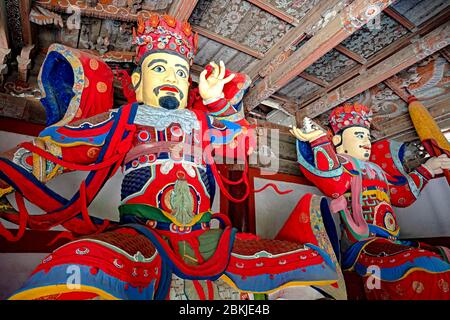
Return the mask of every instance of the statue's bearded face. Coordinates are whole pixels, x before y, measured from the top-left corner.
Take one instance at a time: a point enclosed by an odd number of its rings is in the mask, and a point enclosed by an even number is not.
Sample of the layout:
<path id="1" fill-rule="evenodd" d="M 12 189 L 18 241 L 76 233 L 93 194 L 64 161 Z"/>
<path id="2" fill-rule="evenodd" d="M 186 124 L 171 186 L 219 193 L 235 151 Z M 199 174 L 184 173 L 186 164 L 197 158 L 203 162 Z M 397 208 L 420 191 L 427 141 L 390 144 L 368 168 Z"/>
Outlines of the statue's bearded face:
<path id="1" fill-rule="evenodd" d="M 157 107 L 161 107 L 167 109 L 182 109 L 186 108 L 188 96 L 189 82 L 189 65 L 187 61 L 178 55 L 171 53 L 155 52 L 145 57 L 141 64 L 140 72 L 133 73 L 132 77 L 132 81 L 136 91 L 137 102 L 142 102 L 150 106 Z"/>
<path id="2" fill-rule="evenodd" d="M 371 151 L 370 130 L 364 127 L 350 127 L 345 129 L 344 129 L 342 133 L 333 137 L 333 142 L 336 147 L 337 153 L 342 154 L 346 154 L 358 159 L 366 161 L 370 158 Z"/>

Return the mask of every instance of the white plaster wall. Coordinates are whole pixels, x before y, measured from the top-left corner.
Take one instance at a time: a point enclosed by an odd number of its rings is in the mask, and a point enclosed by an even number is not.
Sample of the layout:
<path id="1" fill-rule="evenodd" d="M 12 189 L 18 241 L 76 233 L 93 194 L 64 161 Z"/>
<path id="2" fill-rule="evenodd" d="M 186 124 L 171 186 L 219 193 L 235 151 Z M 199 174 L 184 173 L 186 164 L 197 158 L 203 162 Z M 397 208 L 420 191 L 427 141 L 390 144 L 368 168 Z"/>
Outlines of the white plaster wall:
<path id="1" fill-rule="evenodd" d="M 268 183 L 274 183 L 280 191 L 290 190 L 294 191 L 284 195 L 280 195 L 274 191 L 271 187 L 269 187 L 262 191 L 255 194 L 256 233 L 261 237 L 270 239 L 274 238 L 285 222 L 301 198 L 303 196 L 307 193 L 321 194 L 319 190 L 315 187 L 286 182 L 269 180 L 270 176 L 268 179 L 258 178 L 254 178 L 254 188 L 259 189 Z"/>
<path id="2" fill-rule="evenodd" d="M 395 208 L 401 229 L 401 238 L 416 238 L 439 237 L 446 237 L 450 236 L 450 189 L 445 179 L 442 178 L 431 181 L 425 188 L 416 202 L 411 206 L 407 208 Z M 276 184 L 280 190 L 293 189 L 294 191 L 286 195 L 278 195 L 270 187 L 255 195 L 256 230 L 258 235 L 267 238 L 273 238 L 284 224 L 290 213 L 303 195 L 309 192 L 317 194 L 321 194 L 317 188 L 309 186 L 270 180 L 270 176 L 268 179 L 255 178 L 255 190 L 270 182 Z M 336 225 L 339 225 L 338 217 L 334 216 Z"/>
<path id="3" fill-rule="evenodd" d="M 418 200 L 412 205 L 407 208 L 395 208 L 399 224 L 401 228 L 400 234 L 402 238 L 439 237 L 446 237 L 450 236 L 450 188 L 445 178 L 432 179 L 425 187 L 421 193 Z"/>

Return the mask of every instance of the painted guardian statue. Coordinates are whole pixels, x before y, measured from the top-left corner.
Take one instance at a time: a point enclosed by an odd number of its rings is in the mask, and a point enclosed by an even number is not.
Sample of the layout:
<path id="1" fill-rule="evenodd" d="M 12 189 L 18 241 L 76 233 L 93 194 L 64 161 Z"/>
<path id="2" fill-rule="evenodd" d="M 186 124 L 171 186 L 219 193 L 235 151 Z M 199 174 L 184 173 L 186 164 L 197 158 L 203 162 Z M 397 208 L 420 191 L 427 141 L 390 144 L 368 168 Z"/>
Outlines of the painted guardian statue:
<path id="1" fill-rule="evenodd" d="M 345 231 L 342 242 L 347 244 L 347 248 L 343 255 L 342 269 L 354 271 L 364 278 L 365 292 L 367 299 L 450 299 L 450 266 L 449 262 L 450 250 L 444 247 L 433 247 L 425 244 L 399 240 L 399 227 L 393 206 L 404 207 L 411 205 L 417 198 L 429 180 L 438 175 L 450 167 L 450 160 L 446 155 L 431 158 L 424 164 L 409 173 L 405 172 L 402 162 L 406 145 L 386 140 L 372 144 L 370 140 L 370 127 L 371 113 L 368 107 L 355 103 L 334 108 L 330 116 L 330 123 L 334 136 L 330 140 L 325 131 L 306 118 L 302 129 L 294 128 L 290 131 L 297 139 L 297 150 L 301 171 L 311 181 L 326 195 L 332 198 L 330 206 L 332 211 L 339 214 Z"/>
<path id="2" fill-rule="evenodd" d="M 260 239 L 254 235 L 238 233 L 231 225 L 227 215 L 211 212 L 216 183 L 227 197 L 234 201 L 242 201 L 231 196 L 224 185 L 249 184 L 246 175 L 237 181 L 231 181 L 220 175 L 213 157 L 231 155 L 245 159 L 254 144 L 253 131 L 243 115 L 242 98 L 250 83 L 247 76 L 226 70 L 223 63 L 212 63 L 201 73 L 198 88 L 192 89 L 189 74 L 198 41 L 189 24 L 180 22 L 169 16 L 152 15 L 147 21 L 140 21 L 135 35 L 137 68 L 131 77 L 132 86 L 123 86 L 129 104 L 113 110 L 112 90 L 113 74 L 104 62 L 83 52 L 57 44 L 51 47 L 43 64 L 39 78 L 43 95 L 42 102 L 47 112 L 48 127 L 35 139 L 2 154 L 0 158 L 0 186 L 3 195 L 15 191 L 17 210 L 3 198 L 0 217 L 20 226 L 16 235 L 0 225 L 0 234 L 13 242 L 21 237 L 26 229 L 46 230 L 58 225 L 64 226 L 76 239 L 57 249 L 43 260 L 24 285 L 10 299 L 235 299 L 265 297 L 290 289 L 290 297 L 303 290 L 313 290 L 323 296 L 339 299 L 346 297 L 338 260 L 337 238 L 330 212 L 319 214 L 325 198 L 313 196 L 303 199 L 292 214 L 296 221 L 285 226 L 275 240 Z M 87 208 L 101 189 L 121 167 L 124 175 L 121 188 L 120 223 L 90 217 Z M 68 200 L 44 184 L 57 175 L 74 170 L 89 172 L 75 195 Z M 79 268 L 81 281 L 72 287 L 67 284 L 68 266 Z M 46 214 L 29 214 L 24 204 L 24 199 L 40 207 Z"/>

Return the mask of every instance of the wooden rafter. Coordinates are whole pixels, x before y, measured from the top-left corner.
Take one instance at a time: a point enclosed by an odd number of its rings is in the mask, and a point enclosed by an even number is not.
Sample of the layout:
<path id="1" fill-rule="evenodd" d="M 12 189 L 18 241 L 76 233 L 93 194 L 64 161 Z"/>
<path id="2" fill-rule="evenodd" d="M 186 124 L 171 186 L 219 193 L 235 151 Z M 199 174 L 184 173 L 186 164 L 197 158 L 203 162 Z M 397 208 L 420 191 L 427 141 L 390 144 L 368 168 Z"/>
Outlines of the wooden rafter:
<path id="1" fill-rule="evenodd" d="M 261 59 L 264 55 L 261 53 L 249 47 L 232 40 L 219 35 L 206 29 L 202 27 L 193 25 L 192 30 L 207 38 L 215 41 L 230 47 L 239 51 L 243 52 L 252 56 L 256 58 Z"/>
<path id="2" fill-rule="evenodd" d="M 384 83 L 387 86 L 404 101 L 407 102 L 408 100 L 409 95 L 407 91 L 404 88 L 400 87 L 397 81 L 394 80 L 396 80 L 396 76 L 394 74 L 394 76 L 385 80 Z"/>
<path id="3" fill-rule="evenodd" d="M 381 62 L 374 66 L 365 73 L 354 78 L 301 110 L 299 118 L 306 116 L 313 118 L 329 110 L 347 100 L 396 74 L 402 70 L 420 61 L 426 57 L 441 49 L 450 43 L 450 39 L 448 35 L 450 32 L 450 22 L 447 22 L 403 49 Z"/>
<path id="4" fill-rule="evenodd" d="M 245 98 L 245 103 L 247 110 L 250 110 L 258 105 L 262 101 L 277 91 L 332 49 L 355 32 L 369 21 L 367 14 L 375 4 L 382 10 L 392 3 L 389 1 L 363 0 L 355 0 L 342 11 L 333 18 L 325 27 L 320 30 L 300 48 L 287 58 L 284 62 L 262 81 L 259 82 Z M 358 18 L 358 24 L 353 26 L 352 22 Z"/>
<path id="5" fill-rule="evenodd" d="M 270 4 L 266 1 L 258 0 L 246 0 L 249 2 L 267 12 L 277 17 L 286 22 L 295 26 L 299 25 L 298 24 L 298 20 L 292 16 L 278 9 Z"/>
<path id="6" fill-rule="evenodd" d="M 336 46 L 335 49 L 336 50 L 355 61 L 359 63 L 359 64 L 363 64 L 363 65 L 367 63 L 367 59 L 343 46 L 343 45 L 340 44 Z"/>
<path id="7" fill-rule="evenodd" d="M 393 136 L 397 133 L 403 132 L 408 129 L 412 127 L 412 122 L 409 113 L 406 113 L 384 121 L 383 122 L 383 128 L 380 128 L 380 130 L 384 135 L 389 137 Z M 438 102 L 430 105 L 426 105 L 428 111 L 432 117 L 436 120 L 444 119 L 446 118 L 448 119 L 450 115 L 450 111 L 448 107 L 448 100 L 450 97 L 450 95 L 446 94 L 448 95 Z"/>
<path id="8" fill-rule="evenodd" d="M 315 76 L 309 74 L 305 72 L 304 72 L 299 75 L 299 76 L 306 80 L 307 80 L 316 84 L 322 87 L 328 87 L 329 83 L 327 81 L 320 79 Z"/>
<path id="9" fill-rule="evenodd" d="M 440 51 L 440 53 L 447 61 L 448 62 L 450 63 L 450 51 L 448 47 L 445 48 Z"/>
<path id="10" fill-rule="evenodd" d="M 184 21 L 188 21 L 189 18 L 198 2 L 198 0 L 175 0 L 172 4 L 169 10 L 168 14 L 174 16 L 177 20 Z"/>
<path id="11" fill-rule="evenodd" d="M 303 18 L 300 21 L 298 26 L 288 31 L 275 45 L 270 48 L 259 62 L 253 66 L 245 70 L 245 73 L 254 79 L 265 70 L 269 73 L 285 61 L 293 51 L 293 47 L 305 38 L 306 34 L 310 32 L 311 28 L 321 20 L 324 12 L 333 8 L 341 1 L 339 0 L 325 0 L 327 1 L 322 1 Z"/>
<path id="12" fill-rule="evenodd" d="M 390 17 L 400 24 L 406 28 L 411 31 L 413 31 L 416 29 L 416 25 L 412 23 L 409 19 L 406 18 L 402 15 L 396 10 L 392 7 L 387 7 L 384 12 Z"/>
<path id="13" fill-rule="evenodd" d="M 418 139 L 418 136 L 416 131 L 412 125 L 411 126 L 394 134 L 386 136 L 385 136 L 381 139 L 391 139 L 406 142 L 412 141 Z M 439 118 L 435 119 L 436 123 L 441 129 L 441 131 L 450 128 L 450 119 L 448 116 L 445 118 Z"/>

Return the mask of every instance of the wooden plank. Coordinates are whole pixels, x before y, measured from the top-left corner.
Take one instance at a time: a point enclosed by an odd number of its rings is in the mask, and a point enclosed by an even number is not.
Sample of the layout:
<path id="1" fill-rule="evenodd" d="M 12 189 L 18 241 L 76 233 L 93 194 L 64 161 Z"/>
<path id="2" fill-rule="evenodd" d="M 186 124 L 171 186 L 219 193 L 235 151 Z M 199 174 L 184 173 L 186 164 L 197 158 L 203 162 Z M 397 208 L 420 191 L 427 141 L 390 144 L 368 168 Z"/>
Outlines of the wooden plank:
<path id="1" fill-rule="evenodd" d="M 389 119 L 383 122 L 383 128 L 384 128 L 382 132 L 385 136 L 394 134 L 403 130 L 410 128 L 413 126 L 409 113 L 404 114 L 399 116 L 391 119 Z M 448 118 L 450 114 L 450 110 L 448 107 L 450 100 L 450 93 L 444 99 L 438 102 L 431 105 L 425 105 L 427 109 L 431 116 L 435 119 Z"/>
<path id="2" fill-rule="evenodd" d="M 273 46 L 266 53 L 261 61 L 250 68 L 245 70 L 248 75 L 254 80 L 258 75 L 265 76 L 261 74 L 263 70 L 268 69 L 266 73 L 267 74 L 273 71 L 278 65 L 282 64 L 293 51 L 293 47 L 303 40 L 306 34 L 311 33 L 311 29 L 320 21 L 323 20 L 322 14 L 326 11 L 336 7 L 339 3 L 343 3 L 339 0 L 325 0 L 327 1 L 322 1 L 304 17 L 300 21 L 298 26 L 290 30 Z M 336 14 L 336 12 L 332 12 L 330 14 Z"/>
<path id="3" fill-rule="evenodd" d="M 168 14 L 175 17 L 177 20 L 184 21 L 188 21 L 194 9 L 198 2 L 198 0 L 175 0 L 172 4 L 169 10 Z"/>
<path id="4" fill-rule="evenodd" d="M 24 120 L 39 124 L 45 124 L 46 118 L 44 107 L 40 104 L 39 100 L 32 98 L 27 98 L 17 97 L 4 93 L 0 93 L 0 116 L 23 120 Z"/>
<path id="5" fill-rule="evenodd" d="M 343 46 L 343 45 L 340 44 L 336 46 L 335 49 L 346 56 L 363 65 L 367 63 L 367 59 L 352 51 Z"/>
<path id="6" fill-rule="evenodd" d="M 245 103 L 247 110 L 253 109 L 261 102 L 277 91 L 291 80 L 298 75 L 332 49 L 359 29 L 369 21 L 368 14 L 375 5 L 380 10 L 374 12 L 372 18 L 386 8 L 392 1 L 388 0 L 384 1 L 370 0 L 355 0 L 342 11 L 338 14 L 323 28 L 319 31 L 301 47 L 291 55 L 269 75 L 257 84 L 245 98 Z M 354 25 L 355 18 L 358 20 L 358 24 Z"/>
<path id="7" fill-rule="evenodd" d="M 299 25 L 298 24 L 298 20 L 292 16 L 282 11 L 270 4 L 265 1 L 257 0 L 246 0 L 249 2 L 263 10 L 277 17 L 286 22 L 295 26 Z"/>
<path id="8" fill-rule="evenodd" d="M 416 25 L 409 20 L 392 7 L 389 7 L 385 9 L 385 13 L 390 17 L 410 31 L 414 31 L 416 29 Z"/>
<path id="9" fill-rule="evenodd" d="M 219 35 L 204 28 L 199 26 L 194 26 L 193 24 L 192 29 L 193 31 L 198 33 L 203 36 L 220 43 L 245 53 L 259 59 L 263 58 L 264 55 L 260 52 L 253 49 L 245 45 L 239 43 L 232 40 Z"/>
<path id="10" fill-rule="evenodd" d="M 305 72 L 304 72 L 299 75 L 299 76 L 306 80 L 307 80 L 316 84 L 322 87 L 328 87 L 329 85 L 329 83 L 327 81 L 320 79 L 315 76 L 309 74 Z"/>
<path id="11" fill-rule="evenodd" d="M 302 116 L 308 116 L 313 118 L 329 110 L 343 102 L 387 79 L 406 68 L 420 61 L 426 57 L 441 49 L 450 43 L 450 21 L 439 27 L 422 38 L 415 42 L 371 68 L 364 74 L 358 76 L 346 83 L 299 111 Z"/>
<path id="12" fill-rule="evenodd" d="M 419 138 L 414 128 L 411 128 L 389 136 L 387 136 L 383 139 L 391 139 L 404 142 L 408 142 L 413 141 L 419 139 Z M 443 129 L 450 128 L 450 117 L 445 117 L 447 118 L 435 120 L 437 124 L 443 131 Z"/>
<path id="13" fill-rule="evenodd" d="M 65 13 L 74 11 L 68 11 L 68 8 L 77 8 L 82 16 L 95 17 L 101 19 L 109 19 L 128 22 L 137 21 L 138 17 L 141 16 L 145 19 L 148 19 L 152 13 L 152 11 L 146 10 L 140 10 L 136 13 L 133 13 L 132 10 L 126 7 L 118 7 L 111 4 L 98 2 L 96 6 L 92 7 L 88 6 L 86 1 L 70 0 L 61 1 L 47 0 L 35 0 L 34 3 L 40 6 L 53 11 Z"/>

